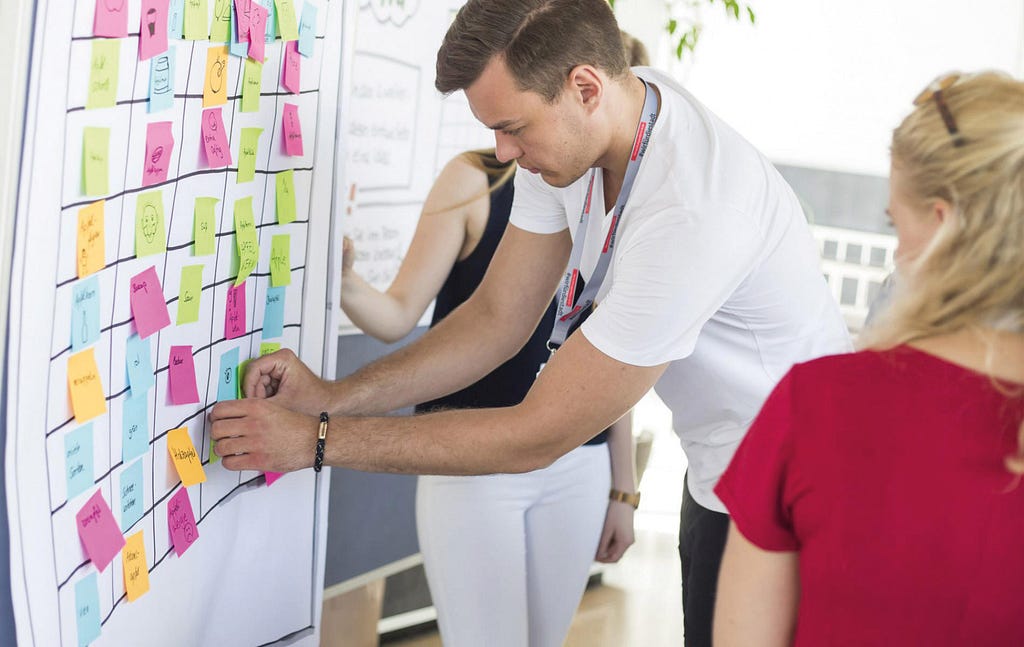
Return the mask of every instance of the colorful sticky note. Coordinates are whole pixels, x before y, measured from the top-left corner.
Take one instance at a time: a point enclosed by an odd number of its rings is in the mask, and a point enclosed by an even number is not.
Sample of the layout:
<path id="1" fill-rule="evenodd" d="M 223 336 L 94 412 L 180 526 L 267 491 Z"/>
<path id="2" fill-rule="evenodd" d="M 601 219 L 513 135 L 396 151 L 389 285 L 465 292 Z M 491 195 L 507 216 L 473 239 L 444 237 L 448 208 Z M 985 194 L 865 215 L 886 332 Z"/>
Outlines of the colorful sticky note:
<path id="1" fill-rule="evenodd" d="M 299 28 L 298 50 L 301 54 L 308 58 L 313 55 L 315 40 L 318 8 L 308 0 L 303 5 Z"/>
<path id="2" fill-rule="evenodd" d="M 183 31 L 184 39 L 189 40 L 207 40 L 209 36 L 208 27 L 208 19 L 207 0 L 185 0 L 184 9 L 184 27 Z"/>
<path id="3" fill-rule="evenodd" d="M 187 487 L 206 481 L 206 479 L 200 459 L 189 435 L 187 426 L 168 431 L 167 439 L 168 449 L 183 485 Z"/>
<path id="4" fill-rule="evenodd" d="M 207 161 L 211 168 L 227 166 L 231 164 L 231 156 L 227 138 L 222 118 L 221 108 L 204 109 L 202 121 L 202 135 Z"/>
<path id="5" fill-rule="evenodd" d="M 252 0 L 234 0 L 236 24 L 236 34 L 237 40 L 241 42 L 248 42 L 249 36 L 251 15 L 253 4 Z"/>
<path id="6" fill-rule="evenodd" d="M 168 0 L 142 0 L 140 19 L 139 60 L 147 60 L 168 50 Z"/>
<path id="7" fill-rule="evenodd" d="M 248 41 L 238 39 L 237 16 L 237 11 L 232 11 L 231 18 L 231 40 L 229 44 L 229 51 L 231 55 L 241 58 L 246 58 L 248 54 Z"/>
<path id="8" fill-rule="evenodd" d="M 237 384 L 238 390 L 236 399 L 243 399 L 245 396 L 243 392 L 244 388 L 244 380 L 246 373 L 247 367 L 251 359 L 246 359 L 239 363 L 238 372 L 239 378 Z"/>
<path id="9" fill-rule="evenodd" d="M 234 216 L 236 247 L 240 262 L 237 276 L 235 282 L 236 286 L 240 285 L 251 273 L 257 265 L 259 253 L 258 239 L 256 234 L 251 195 L 235 201 Z"/>
<path id="10" fill-rule="evenodd" d="M 199 320 L 199 310 L 203 286 L 203 265 L 196 265 L 182 266 L 181 274 L 176 323 L 178 325 L 195 322 Z"/>
<path id="11" fill-rule="evenodd" d="M 291 285 L 290 242 L 290 234 L 281 234 L 272 236 L 272 243 L 270 264 L 271 274 L 271 284 L 275 287 Z"/>
<path id="12" fill-rule="evenodd" d="M 127 532 L 135 523 L 141 519 L 144 511 L 143 460 L 137 460 L 121 472 L 119 481 L 120 503 L 120 525 L 122 532 Z"/>
<path id="13" fill-rule="evenodd" d="M 169 499 L 167 508 L 168 518 L 168 527 L 176 554 L 181 557 L 190 546 L 198 539 L 199 535 L 190 499 L 185 488 L 181 488 Z"/>
<path id="14" fill-rule="evenodd" d="M 245 301 L 246 303 L 245 283 L 235 286 L 233 285 L 228 287 L 227 297 L 225 311 L 225 339 L 233 339 L 241 336 L 245 333 L 246 321 Z"/>
<path id="15" fill-rule="evenodd" d="M 227 68 L 228 50 L 226 46 L 214 46 L 207 50 L 206 72 L 204 85 L 203 108 L 225 104 L 227 99 L 228 72 Z"/>
<path id="16" fill-rule="evenodd" d="M 268 11 L 266 22 L 265 42 L 271 43 L 275 41 L 276 27 L 276 13 L 274 4 L 274 0 L 257 0 L 255 1 Z"/>
<path id="17" fill-rule="evenodd" d="M 101 573 L 107 567 L 117 553 L 123 546 L 125 542 L 111 511 L 100 490 L 97 490 L 76 515 L 78 533 L 88 557 Z"/>
<path id="18" fill-rule="evenodd" d="M 240 134 L 239 157 L 238 162 L 237 183 L 251 182 L 255 176 L 255 171 L 259 137 L 263 130 L 260 128 L 242 128 Z"/>
<path id="19" fill-rule="evenodd" d="M 109 140 L 110 128 L 86 127 L 83 130 L 83 185 L 85 196 L 98 196 L 108 193 Z"/>
<path id="20" fill-rule="evenodd" d="M 183 34 L 184 12 L 184 0 L 170 0 L 168 8 L 168 38 L 181 39 Z"/>
<path id="21" fill-rule="evenodd" d="M 237 390 L 239 355 L 239 350 L 237 347 L 221 354 L 220 361 L 220 370 L 218 374 L 218 390 L 217 401 L 223 401 L 237 399 Z"/>
<path id="22" fill-rule="evenodd" d="M 93 27 L 93 35 L 98 37 L 121 38 L 126 37 L 128 32 L 128 4 L 126 0 L 96 0 Z"/>
<path id="23" fill-rule="evenodd" d="M 147 453 L 149 449 L 149 430 L 148 399 L 144 393 L 128 397 L 123 401 L 122 410 L 122 461 L 127 462 Z"/>
<path id="24" fill-rule="evenodd" d="M 252 8 L 251 18 L 249 28 L 249 42 L 248 57 L 259 62 L 264 62 L 265 58 L 266 23 L 268 16 L 267 10 L 261 6 L 254 4 Z"/>
<path id="25" fill-rule="evenodd" d="M 173 122 L 168 121 L 164 122 L 155 122 L 147 124 L 146 153 L 143 163 L 142 187 L 146 187 L 166 181 L 174 145 L 174 140 L 172 130 Z"/>
<path id="26" fill-rule="evenodd" d="M 243 80 L 240 111 L 244 113 L 249 112 L 258 112 L 262 81 L 263 63 L 250 59 L 246 59 L 244 66 Z"/>
<path id="27" fill-rule="evenodd" d="M 133 396 L 143 396 L 148 389 L 154 384 L 155 380 L 151 357 L 151 345 L 149 341 L 141 338 L 136 334 L 131 334 L 126 343 L 126 361 L 129 385 Z"/>
<path id="28" fill-rule="evenodd" d="M 119 73 L 120 40 L 97 39 L 92 41 L 92 47 L 89 83 L 85 108 L 90 109 L 109 107 L 115 106 L 116 101 Z"/>
<path id="29" fill-rule="evenodd" d="M 191 345 L 171 345 L 168 366 L 169 395 L 171 403 L 175 405 L 194 404 L 199 402 L 193 353 Z"/>
<path id="30" fill-rule="evenodd" d="M 149 591 L 148 565 L 146 557 L 143 531 L 141 530 L 128 538 L 122 552 L 123 574 L 126 596 L 129 601 L 134 601 Z"/>
<path id="31" fill-rule="evenodd" d="M 275 177 L 276 183 L 276 188 L 275 199 L 277 220 L 278 224 L 287 224 L 293 222 L 296 218 L 296 203 L 294 181 L 294 171 L 291 169 L 277 173 Z"/>
<path id="32" fill-rule="evenodd" d="M 101 627 L 97 575 L 96 573 L 89 573 L 75 584 L 75 612 L 78 642 L 78 647 L 86 647 L 100 636 Z M 97 0 L 98 4 L 103 0 Z"/>
<path id="33" fill-rule="evenodd" d="M 194 242 L 193 255 L 198 256 L 215 254 L 215 211 L 218 198 L 208 197 L 196 197 L 194 211 Z"/>
<path id="34" fill-rule="evenodd" d="M 283 40 L 288 41 L 297 41 L 299 37 L 298 26 L 296 21 L 296 17 L 293 0 L 275 0 L 277 15 L 278 26 Z"/>
<path id="35" fill-rule="evenodd" d="M 210 29 L 210 40 L 214 42 L 224 43 L 228 43 L 230 39 L 232 4 L 232 0 L 215 0 L 214 7 L 213 22 Z"/>
<path id="36" fill-rule="evenodd" d="M 170 320 L 165 299 L 159 279 L 156 274 L 155 267 L 151 267 L 131 278 L 130 287 L 130 301 L 132 313 L 139 336 L 144 339 L 170 324 Z"/>
<path id="37" fill-rule="evenodd" d="M 68 358 L 67 376 L 74 417 L 77 423 L 81 424 L 106 412 L 106 404 L 98 367 L 95 360 L 94 349 L 90 348 L 73 355 Z"/>
<path id="38" fill-rule="evenodd" d="M 98 340 L 100 336 L 100 289 L 98 277 L 93 276 L 75 283 L 72 292 L 72 304 L 71 343 L 72 351 L 76 352 L 90 345 Z"/>
<path id="39" fill-rule="evenodd" d="M 281 349 L 281 344 L 277 342 L 264 342 L 260 344 L 260 348 L 259 353 L 260 357 L 276 352 Z"/>
<path id="40" fill-rule="evenodd" d="M 286 154 L 290 156 L 303 156 L 303 145 L 301 125 L 298 112 L 298 107 L 293 104 L 285 103 L 283 114 L 283 134 Z"/>
<path id="41" fill-rule="evenodd" d="M 265 479 L 268 486 L 270 486 L 284 474 L 280 472 L 264 472 Z"/>
<path id="42" fill-rule="evenodd" d="M 176 50 L 172 45 L 163 53 L 157 55 L 151 58 L 148 112 L 153 113 L 168 109 L 173 108 L 175 78 Z"/>
<path id="43" fill-rule="evenodd" d="M 149 255 L 166 253 L 166 231 L 164 218 L 163 199 L 162 191 L 157 190 L 138 194 L 136 201 L 135 228 L 135 252 L 137 257 L 141 258 Z"/>
<path id="44" fill-rule="evenodd" d="M 297 41 L 290 41 L 285 44 L 284 67 L 282 73 L 282 84 L 285 89 L 295 94 L 299 94 L 301 90 L 301 56 L 298 51 L 297 45 Z"/>
<path id="45" fill-rule="evenodd" d="M 79 278 L 83 278 L 105 267 L 105 200 L 100 200 L 79 209 L 76 247 L 77 251 L 77 274 Z"/>
<path id="46" fill-rule="evenodd" d="M 65 468 L 67 488 L 66 498 L 68 502 L 94 485 L 93 423 L 88 423 L 65 435 L 64 442 Z"/>
<path id="47" fill-rule="evenodd" d="M 284 305 L 285 305 L 286 288 L 282 287 L 271 287 L 267 289 L 262 334 L 263 339 L 279 337 L 283 336 Z"/>

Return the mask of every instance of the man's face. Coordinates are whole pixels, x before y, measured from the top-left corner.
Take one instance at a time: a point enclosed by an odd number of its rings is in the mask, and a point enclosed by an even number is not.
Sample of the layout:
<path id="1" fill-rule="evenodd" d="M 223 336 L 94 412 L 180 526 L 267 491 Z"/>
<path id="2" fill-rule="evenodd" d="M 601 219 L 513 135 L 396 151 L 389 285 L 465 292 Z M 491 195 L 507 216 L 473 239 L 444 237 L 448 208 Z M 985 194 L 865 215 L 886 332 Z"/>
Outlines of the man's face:
<path id="1" fill-rule="evenodd" d="M 556 187 L 568 186 L 581 177 L 598 159 L 593 138 L 589 136 L 587 114 L 569 85 L 553 103 L 548 103 L 536 92 L 520 91 L 501 57 L 493 57 L 479 78 L 465 90 L 473 114 L 483 124 L 495 131 L 496 156 L 501 161 L 515 160 L 522 168 L 541 175 L 545 182 Z"/>

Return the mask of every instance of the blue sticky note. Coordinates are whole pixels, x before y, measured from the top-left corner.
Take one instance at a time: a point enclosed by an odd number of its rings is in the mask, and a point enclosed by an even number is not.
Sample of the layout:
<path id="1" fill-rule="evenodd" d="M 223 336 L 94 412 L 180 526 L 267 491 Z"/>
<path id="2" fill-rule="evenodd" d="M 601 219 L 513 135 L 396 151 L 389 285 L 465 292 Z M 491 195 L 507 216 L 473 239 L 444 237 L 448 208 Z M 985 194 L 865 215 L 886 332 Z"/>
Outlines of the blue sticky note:
<path id="1" fill-rule="evenodd" d="M 280 286 L 278 287 L 268 287 L 267 291 L 266 300 L 262 330 L 262 339 L 280 337 L 283 335 L 284 309 L 285 304 L 286 286 Z"/>
<path id="2" fill-rule="evenodd" d="M 237 36 L 237 28 L 235 11 L 231 11 L 231 21 L 230 34 L 231 38 L 229 48 L 230 54 L 237 57 L 246 58 L 248 55 L 248 51 L 249 43 L 244 41 L 239 43 Z"/>
<path id="3" fill-rule="evenodd" d="M 169 0 L 168 13 L 168 38 L 181 39 L 183 34 L 184 14 L 184 4 L 185 0 Z"/>
<path id="4" fill-rule="evenodd" d="M 218 374 L 218 391 L 217 400 L 220 401 L 232 400 L 236 399 L 237 391 L 238 368 L 239 362 L 239 349 L 236 347 L 222 354 L 220 360 L 220 371 Z"/>
<path id="5" fill-rule="evenodd" d="M 126 350 L 126 359 L 128 378 L 132 396 L 141 398 L 151 386 L 155 384 L 155 379 L 151 361 L 151 344 L 149 339 L 141 339 L 138 334 L 133 334 L 127 339 Z"/>
<path id="6" fill-rule="evenodd" d="M 266 25 L 266 29 L 265 40 L 267 44 L 274 42 L 276 35 L 276 19 L 275 0 L 256 0 L 259 4 L 268 10 L 268 15 Z"/>
<path id="7" fill-rule="evenodd" d="M 70 500 L 90 488 L 94 483 L 93 427 L 92 423 L 88 423 L 69 433 L 65 436 L 64 443 L 67 489 L 67 500 Z"/>
<path id="8" fill-rule="evenodd" d="M 144 394 L 134 397 L 127 397 L 124 401 L 122 412 L 122 462 L 126 463 L 144 454 L 149 451 L 148 398 Z"/>
<path id="9" fill-rule="evenodd" d="M 307 0 L 304 4 L 300 20 L 299 31 L 298 51 L 307 58 L 313 55 L 315 40 L 318 8 Z"/>
<path id="10" fill-rule="evenodd" d="M 85 647 L 99 637 L 101 632 L 97 574 L 93 572 L 84 577 L 75 584 L 75 595 L 76 619 L 78 639 L 78 647 Z"/>
<path id="11" fill-rule="evenodd" d="M 174 99 L 175 67 L 176 56 L 175 48 L 172 44 L 166 52 L 154 56 L 151 60 L 148 110 L 149 114 L 172 108 Z"/>
<path id="12" fill-rule="evenodd" d="M 73 288 L 72 305 L 71 339 L 72 351 L 76 352 L 90 345 L 98 340 L 100 335 L 100 297 L 98 276 L 95 275 L 77 282 Z"/>
<path id="13" fill-rule="evenodd" d="M 138 460 L 121 472 L 119 485 L 120 497 L 120 526 L 122 532 L 127 532 L 143 515 L 144 494 L 143 489 L 143 469 L 142 460 Z"/>

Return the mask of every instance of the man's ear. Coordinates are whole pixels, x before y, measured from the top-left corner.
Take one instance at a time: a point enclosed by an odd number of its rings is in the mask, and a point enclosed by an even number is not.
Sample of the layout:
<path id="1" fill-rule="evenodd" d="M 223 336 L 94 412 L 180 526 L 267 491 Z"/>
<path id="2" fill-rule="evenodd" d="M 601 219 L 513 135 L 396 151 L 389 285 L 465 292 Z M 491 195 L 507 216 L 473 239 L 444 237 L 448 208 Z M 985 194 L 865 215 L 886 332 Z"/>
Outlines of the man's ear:
<path id="1" fill-rule="evenodd" d="M 605 87 L 605 78 L 591 65 L 583 64 L 575 67 L 569 72 L 566 89 L 571 93 L 588 112 L 592 112 L 600 105 Z"/>

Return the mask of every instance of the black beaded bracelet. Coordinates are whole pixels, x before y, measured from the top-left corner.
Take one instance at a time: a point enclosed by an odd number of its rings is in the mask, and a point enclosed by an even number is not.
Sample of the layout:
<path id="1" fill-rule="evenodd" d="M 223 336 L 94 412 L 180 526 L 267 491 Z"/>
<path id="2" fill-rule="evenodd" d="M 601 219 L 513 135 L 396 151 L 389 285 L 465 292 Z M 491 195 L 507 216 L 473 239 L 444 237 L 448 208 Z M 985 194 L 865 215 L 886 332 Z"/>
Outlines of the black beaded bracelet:
<path id="1" fill-rule="evenodd" d="M 327 412 L 321 412 L 318 434 L 315 450 L 314 469 L 318 473 L 322 470 L 324 457 L 326 437 L 329 417 Z"/>

